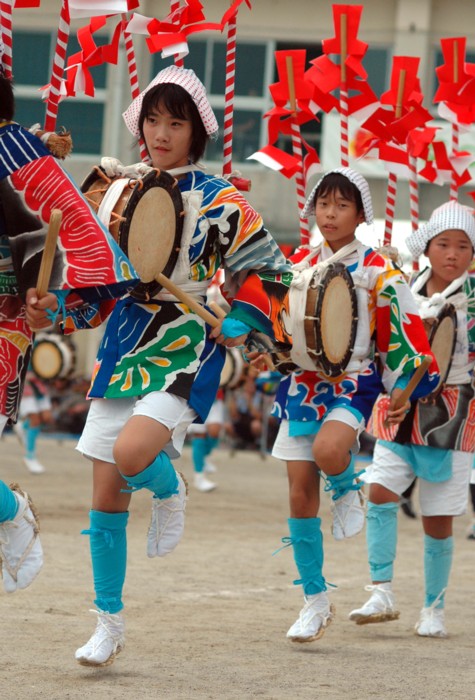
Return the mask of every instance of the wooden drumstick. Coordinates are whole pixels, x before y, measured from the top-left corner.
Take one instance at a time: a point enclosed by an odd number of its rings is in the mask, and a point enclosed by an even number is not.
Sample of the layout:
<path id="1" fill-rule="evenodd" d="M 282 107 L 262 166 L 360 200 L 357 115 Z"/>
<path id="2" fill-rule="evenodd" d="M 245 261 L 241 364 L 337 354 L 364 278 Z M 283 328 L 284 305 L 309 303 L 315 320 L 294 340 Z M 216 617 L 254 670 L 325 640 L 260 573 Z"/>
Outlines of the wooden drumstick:
<path id="1" fill-rule="evenodd" d="M 432 356 L 425 356 L 420 366 L 415 371 L 405 388 L 395 402 L 393 410 L 396 410 L 404 405 L 410 397 L 421 380 L 432 362 Z M 385 421 L 386 426 L 388 425 L 387 418 Z"/>
<path id="2" fill-rule="evenodd" d="M 212 301 L 208 304 L 218 319 L 224 319 L 227 314 L 216 302 Z"/>
<path id="3" fill-rule="evenodd" d="M 62 218 L 62 212 L 58 209 L 52 209 L 48 229 L 46 236 L 44 248 L 41 260 L 36 288 L 39 299 L 47 293 L 53 265 L 56 249 L 58 236 Z"/>
<path id="4" fill-rule="evenodd" d="M 155 278 L 159 283 L 179 300 L 190 308 L 207 323 L 212 327 L 215 328 L 220 325 L 220 321 L 214 315 L 209 312 L 192 297 L 181 289 L 176 285 L 162 273 L 158 273 Z"/>

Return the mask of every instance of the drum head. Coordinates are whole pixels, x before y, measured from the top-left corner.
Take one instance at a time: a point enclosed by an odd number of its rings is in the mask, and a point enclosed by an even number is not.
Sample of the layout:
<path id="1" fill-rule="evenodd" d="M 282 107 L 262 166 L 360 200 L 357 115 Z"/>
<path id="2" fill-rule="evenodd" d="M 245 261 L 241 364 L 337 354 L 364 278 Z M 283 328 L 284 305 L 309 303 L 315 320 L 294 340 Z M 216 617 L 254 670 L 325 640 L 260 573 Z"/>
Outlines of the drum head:
<path id="1" fill-rule="evenodd" d="M 31 357 L 31 366 L 33 371 L 40 379 L 49 380 L 68 377 L 74 368 L 75 355 L 73 346 L 61 336 L 50 334 L 40 334 L 36 336 Z"/>
<path id="2" fill-rule="evenodd" d="M 457 329 L 457 317 L 455 308 L 452 304 L 448 304 L 443 310 L 432 327 L 429 337 L 429 342 L 438 364 L 440 375 L 440 381 L 432 395 L 441 390 L 447 378 L 450 368 L 455 348 Z"/>
<path id="3" fill-rule="evenodd" d="M 178 258 L 183 227 L 183 203 L 176 179 L 165 172 L 158 173 L 155 171 L 150 173 L 138 183 L 124 210 L 125 221 L 121 223 L 119 231 L 119 244 L 138 273 L 142 281 L 132 292 L 132 296 L 141 299 L 149 299 L 160 290 L 161 285 L 154 279 L 159 272 L 169 277 L 173 271 Z"/>
<path id="4" fill-rule="evenodd" d="M 357 327 L 357 300 L 354 284 L 351 276 L 344 265 L 339 263 L 329 266 L 318 287 L 318 295 L 316 303 L 314 331 L 315 337 L 315 347 L 317 367 L 328 376 L 338 376 L 343 373 L 351 357 L 353 351 Z"/>

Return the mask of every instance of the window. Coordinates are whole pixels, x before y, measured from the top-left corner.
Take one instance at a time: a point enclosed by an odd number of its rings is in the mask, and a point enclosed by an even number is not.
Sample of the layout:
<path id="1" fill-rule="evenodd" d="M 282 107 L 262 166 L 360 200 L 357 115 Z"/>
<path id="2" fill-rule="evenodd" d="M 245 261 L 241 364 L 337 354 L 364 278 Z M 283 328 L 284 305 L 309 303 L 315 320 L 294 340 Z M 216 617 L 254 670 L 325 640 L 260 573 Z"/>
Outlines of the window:
<path id="1" fill-rule="evenodd" d="M 17 30 L 13 35 L 13 73 L 15 85 L 16 109 L 15 117 L 24 127 L 38 122 L 44 124 L 46 109 L 38 89 L 50 81 L 56 38 L 56 32 L 35 33 Z M 93 100 L 82 95 L 62 101 L 58 106 L 57 128 L 63 126 L 73 134 L 74 154 L 100 154 L 102 141 L 106 78 L 106 65 L 94 67 L 91 71 L 96 89 L 96 96 Z M 80 50 L 76 37 L 71 34 L 68 46 L 68 57 Z M 100 43 L 101 37 L 95 39 Z"/>

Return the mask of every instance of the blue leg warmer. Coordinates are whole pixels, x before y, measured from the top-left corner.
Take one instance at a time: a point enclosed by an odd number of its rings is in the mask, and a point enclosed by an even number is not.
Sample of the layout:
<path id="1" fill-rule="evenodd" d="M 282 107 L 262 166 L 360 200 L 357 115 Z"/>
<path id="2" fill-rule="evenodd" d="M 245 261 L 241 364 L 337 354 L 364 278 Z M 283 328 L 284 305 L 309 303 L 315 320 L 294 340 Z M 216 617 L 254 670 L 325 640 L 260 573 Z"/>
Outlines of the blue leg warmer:
<path id="1" fill-rule="evenodd" d="M 219 442 L 219 438 L 213 438 L 209 436 L 208 435 L 205 439 L 206 447 L 206 456 L 210 455 L 213 450 L 215 449 Z"/>
<path id="2" fill-rule="evenodd" d="M 155 498 L 165 499 L 170 497 L 178 492 L 179 484 L 176 472 L 168 455 L 163 450 L 157 456 L 153 462 L 143 471 L 133 476 L 122 475 L 133 492 L 145 488 L 153 492 Z"/>
<path id="3" fill-rule="evenodd" d="M 25 424 L 25 437 L 26 457 L 33 460 L 36 456 L 36 447 L 37 439 L 40 433 L 40 426 L 34 427 Z"/>
<path id="4" fill-rule="evenodd" d="M 207 443 L 206 445 L 207 437 L 199 438 L 194 437 L 192 441 L 192 456 L 194 471 L 201 474 L 204 470 L 205 462 L 205 458 L 207 454 Z"/>
<path id="5" fill-rule="evenodd" d="M 323 538 L 321 530 L 321 518 L 309 518 L 303 519 L 289 518 L 288 523 L 290 535 L 289 542 L 293 548 L 294 559 L 301 578 L 294 581 L 295 585 L 302 584 L 305 595 L 313 595 L 327 590 L 325 580 L 322 573 L 324 557 L 323 546 Z"/>
<path id="6" fill-rule="evenodd" d="M 344 471 L 338 474 L 330 475 L 325 475 L 325 491 L 333 491 L 332 500 L 336 500 L 342 497 L 352 490 L 360 490 L 363 484 L 354 480 L 364 472 L 364 469 L 355 474 L 354 467 L 354 457 L 351 455 L 350 463 Z"/>
<path id="7" fill-rule="evenodd" d="M 367 514 L 366 537 L 371 580 L 381 582 L 393 580 L 393 567 L 396 555 L 398 533 L 397 529 L 398 503 L 375 504 L 368 501 L 367 508 Z"/>
<path id="8" fill-rule="evenodd" d="M 424 535 L 424 565 L 425 587 L 425 600 L 424 607 L 430 607 L 433 603 L 437 601 L 436 608 L 444 608 L 445 599 L 445 591 L 448 584 L 452 563 L 454 544 L 452 536 L 444 539 L 435 539 L 428 535 Z"/>
<path id="9" fill-rule="evenodd" d="M 18 511 L 19 504 L 12 490 L 8 487 L 6 483 L 0 480 L 0 522 L 5 522 L 14 519 Z"/>
<path id="10" fill-rule="evenodd" d="M 122 593 L 126 572 L 127 548 L 126 528 L 129 516 L 129 512 L 115 513 L 108 513 L 90 510 L 90 530 L 83 530 L 81 534 L 90 535 L 90 548 L 95 592 L 96 598 L 94 602 L 98 609 L 113 614 L 123 610 Z"/>

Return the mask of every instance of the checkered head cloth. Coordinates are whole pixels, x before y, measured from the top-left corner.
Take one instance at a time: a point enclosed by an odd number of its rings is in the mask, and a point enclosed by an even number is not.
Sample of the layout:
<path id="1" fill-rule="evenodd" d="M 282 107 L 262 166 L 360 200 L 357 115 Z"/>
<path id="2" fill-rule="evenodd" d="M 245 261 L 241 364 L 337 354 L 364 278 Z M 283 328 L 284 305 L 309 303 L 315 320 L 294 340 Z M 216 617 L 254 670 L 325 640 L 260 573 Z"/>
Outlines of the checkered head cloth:
<path id="1" fill-rule="evenodd" d="M 123 114 L 124 121 L 129 130 L 134 136 L 139 137 L 138 122 L 143 100 L 146 93 L 157 85 L 167 83 L 173 83 L 178 85 L 185 89 L 191 97 L 197 108 L 200 115 L 207 134 L 211 137 L 217 136 L 218 128 L 218 124 L 212 108 L 206 95 L 206 91 L 204 86 L 195 74 L 193 70 L 181 68 L 174 65 L 161 70 L 140 95 L 136 97 L 127 109 Z"/>
<path id="2" fill-rule="evenodd" d="M 353 184 L 357 187 L 361 195 L 366 224 L 373 224 L 373 210 L 370 189 L 367 181 L 362 175 L 351 168 L 345 167 L 340 167 L 329 171 L 319 180 L 313 189 L 306 202 L 303 210 L 301 214 L 301 218 L 307 218 L 314 214 L 314 200 L 316 191 L 326 176 L 333 173 L 338 173 L 346 177 Z"/>
<path id="3" fill-rule="evenodd" d="M 405 243 L 414 259 L 417 259 L 425 252 L 428 242 L 444 231 L 453 230 L 460 230 L 465 231 L 475 251 L 475 227 L 474 210 L 455 201 L 451 201 L 442 205 L 434 210 L 428 222 L 422 225 L 408 236 Z"/>

